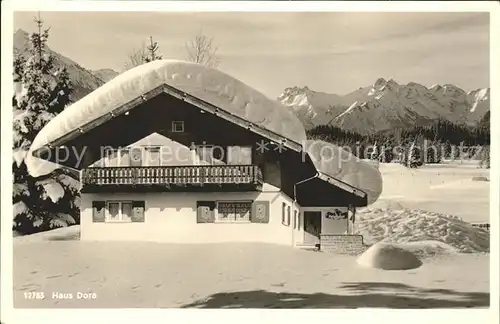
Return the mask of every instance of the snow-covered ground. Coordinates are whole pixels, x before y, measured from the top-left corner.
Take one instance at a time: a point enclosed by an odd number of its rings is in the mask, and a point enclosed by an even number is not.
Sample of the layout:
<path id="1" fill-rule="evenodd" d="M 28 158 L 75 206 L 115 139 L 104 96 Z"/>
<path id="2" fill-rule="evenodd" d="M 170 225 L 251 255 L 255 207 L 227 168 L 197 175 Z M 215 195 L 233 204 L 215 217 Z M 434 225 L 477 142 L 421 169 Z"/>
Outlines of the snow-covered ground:
<path id="1" fill-rule="evenodd" d="M 405 271 L 386 271 L 361 267 L 356 262 L 356 257 L 309 251 L 268 244 L 225 244 L 183 245 L 144 243 L 54 241 L 14 245 L 14 307 L 106 308 L 159 307 L 290 308 L 337 308 L 370 307 L 405 308 L 464 307 L 489 307 L 489 256 L 480 254 L 462 254 L 442 256 L 424 260 L 421 268 Z M 24 292 L 43 291 L 47 297 L 43 300 L 29 300 L 24 297 Z M 73 295 L 73 299 L 52 299 L 53 292 Z M 78 293 L 94 293 L 95 299 L 76 299 Z"/>
<path id="2" fill-rule="evenodd" d="M 379 167 L 383 177 L 383 192 L 379 199 L 371 208 L 397 204 L 405 208 L 416 209 L 457 216 L 468 222 L 489 222 L 489 188 L 490 182 L 484 181 L 472 181 L 473 176 L 483 176 L 489 179 L 489 170 L 478 168 L 476 163 L 453 163 L 433 165 L 429 165 L 416 169 L 409 169 L 399 164 L 393 163 L 381 163 Z"/>
<path id="3" fill-rule="evenodd" d="M 15 307 L 56 307 L 71 308 L 94 307 L 216 307 L 237 308 L 260 307 L 294 308 L 298 307 L 319 308 L 381 307 L 396 308 L 414 308 L 489 307 L 489 253 L 456 253 L 461 252 L 483 252 L 488 250 L 489 238 L 487 233 L 441 213 L 461 217 L 464 221 L 489 222 L 489 182 L 470 180 L 474 176 L 490 177 L 488 170 L 478 169 L 473 165 L 439 165 L 410 170 L 396 164 L 381 164 L 380 169 L 384 179 L 383 197 L 374 205 L 359 211 L 357 227 L 365 231 L 367 241 L 373 243 L 387 238 L 416 253 L 422 260 L 422 266 L 416 269 L 403 271 L 386 271 L 361 267 L 356 262 L 356 256 L 342 256 L 266 244 L 227 244 L 183 245 L 137 242 L 78 242 L 78 226 L 14 239 L 14 295 Z M 47 297 L 43 300 L 25 299 L 25 292 L 43 291 Z M 72 294 L 73 299 L 52 299 L 52 293 Z M 77 299 L 79 293 L 93 292 L 95 299 Z"/>

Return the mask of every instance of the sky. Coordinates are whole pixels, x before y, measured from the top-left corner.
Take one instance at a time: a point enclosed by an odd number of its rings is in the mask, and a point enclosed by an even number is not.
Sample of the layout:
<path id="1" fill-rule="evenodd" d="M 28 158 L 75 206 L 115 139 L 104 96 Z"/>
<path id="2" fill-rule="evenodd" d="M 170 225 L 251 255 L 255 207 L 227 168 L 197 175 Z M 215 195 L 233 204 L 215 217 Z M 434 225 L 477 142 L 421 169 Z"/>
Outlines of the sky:
<path id="1" fill-rule="evenodd" d="M 416 82 L 429 86 L 449 83 L 457 85 L 466 91 L 489 86 L 489 13 L 423 13 L 407 12 L 403 13 L 323 12 L 234 12 L 230 13 L 214 12 L 210 13 L 126 12 L 42 12 L 42 18 L 50 29 L 49 46 L 87 69 L 110 68 L 121 72 L 130 52 L 148 41 L 150 35 L 158 44 L 163 58 L 186 59 L 185 43 L 192 38 L 201 30 L 205 35 L 213 37 L 221 62 L 219 69 L 242 81 L 272 98 L 276 98 L 287 86 L 306 86 L 317 91 L 340 94 L 346 94 L 359 88 L 373 84 L 378 78 L 393 79 L 400 83 Z M 14 30 L 21 29 L 32 33 L 35 29 L 32 12 L 16 12 L 14 16 Z"/>

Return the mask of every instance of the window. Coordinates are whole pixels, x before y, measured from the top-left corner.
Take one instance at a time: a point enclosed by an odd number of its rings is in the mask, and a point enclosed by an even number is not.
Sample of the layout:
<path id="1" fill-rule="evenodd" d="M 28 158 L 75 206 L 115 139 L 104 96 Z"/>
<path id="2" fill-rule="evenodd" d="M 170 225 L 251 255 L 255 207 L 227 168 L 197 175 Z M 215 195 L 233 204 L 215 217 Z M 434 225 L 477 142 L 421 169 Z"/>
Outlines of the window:
<path id="1" fill-rule="evenodd" d="M 132 211 L 133 201 L 109 201 L 107 204 L 107 213 L 105 221 L 108 222 L 132 222 Z"/>
<path id="2" fill-rule="evenodd" d="M 252 201 L 226 202 L 221 201 L 217 203 L 217 213 L 216 222 L 251 222 Z"/>
<path id="3" fill-rule="evenodd" d="M 161 164 L 160 148 L 159 146 L 157 147 L 145 147 L 145 166 L 160 166 Z"/>
<path id="4" fill-rule="evenodd" d="M 294 229 L 299 229 L 299 220 L 298 211 L 296 210 L 294 210 Z"/>
<path id="5" fill-rule="evenodd" d="M 197 147 L 197 156 L 198 154 L 200 160 L 205 162 L 211 165 L 214 164 L 220 164 L 224 156 L 224 150 L 221 146 L 203 145 L 205 146 L 201 146 Z"/>
<path id="6" fill-rule="evenodd" d="M 227 153 L 227 164 L 238 165 L 251 165 L 252 163 L 252 147 L 250 146 L 228 146 Z"/>
<path id="7" fill-rule="evenodd" d="M 173 121 L 172 124 L 172 132 L 181 133 L 179 132 L 184 132 L 184 121 Z"/>
<path id="8" fill-rule="evenodd" d="M 128 152 L 129 156 L 130 164 L 130 166 L 142 166 L 143 150 L 141 147 L 131 147 Z"/>
<path id="9" fill-rule="evenodd" d="M 110 149 L 106 151 L 104 161 L 104 166 L 107 167 L 128 166 L 130 166 L 130 163 L 129 148 L 125 148 L 121 149 Z"/>

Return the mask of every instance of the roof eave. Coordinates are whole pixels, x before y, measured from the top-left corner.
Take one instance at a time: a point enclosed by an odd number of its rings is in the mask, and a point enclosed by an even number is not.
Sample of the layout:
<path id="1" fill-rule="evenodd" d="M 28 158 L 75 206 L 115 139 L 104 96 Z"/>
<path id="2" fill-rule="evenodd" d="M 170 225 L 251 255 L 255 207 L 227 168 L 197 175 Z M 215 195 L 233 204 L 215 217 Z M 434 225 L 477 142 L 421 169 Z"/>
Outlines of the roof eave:
<path id="1" fill-rule="evenodd" d="M 367 195 L 365 192 L 342 181 L 339 180 L 320 171 L 318 171 L 318 178 L 319 178 L 324 181 L 336 186 L 340 188 L 361 198 L 365 198 Z"/>

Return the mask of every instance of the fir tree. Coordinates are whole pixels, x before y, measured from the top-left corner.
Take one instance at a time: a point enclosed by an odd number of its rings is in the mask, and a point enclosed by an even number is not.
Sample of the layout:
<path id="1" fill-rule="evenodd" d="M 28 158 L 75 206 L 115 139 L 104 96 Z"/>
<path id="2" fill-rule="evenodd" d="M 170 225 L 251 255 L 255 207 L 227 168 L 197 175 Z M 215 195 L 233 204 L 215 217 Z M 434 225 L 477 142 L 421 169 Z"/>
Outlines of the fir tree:
<path id="1" fill-rule="evenodd" d="M 490 146 L 488 145 L 484 147 L 483 147 L 480 153 L 480 158 L 479 167 L 489 169 L 490 167 Z"/>
<path id="2" fill-rule="evenodd" d="M 78 200 L 78 181 L 72 178 L 67 171 L 60 169 L 44 177 L 34 178 L 28 173 L 24 160 L 29 149 L 36 135 L 52 118 L 63 110 L 71 102 L 69 98 L 73 90 L 69 76 L 65 69 L 56 69 L 54 63 L 55 58 L 52 54 L 48 53 L 46 45 L 49 34 L 49 29 L 43 30 L 43 22 L 39 17 L 34 19 L 39 31 L 30 35 L 30 45 L 25 56 L 20 55 L 14 59 L 14 82 L 13 111 L 14 115 L 13 128 L 13 176 L 14 180 L 13 201 L 14 208 L 13 223 L 13 228 L 17 233 L 26 234 L 74 224 L 79 221 Z"/>
<path id="3" fill-rule="evenodd" d="M 147 54 L 143 59 L 145 63 L 146 63 L 157 60 L 161 60 L 162 58 L 162 56 L 157 54 L 159 47 L 157 42 L 154 42 L 152 36 L 150 36 L 150 45 L 147 46 L 146 51 L 147 49 Z"/>
<path id="4" fill-rule="evenodd" d="M 133 50 L 129 53 L 128 58 L 124 66 L 125 70 L 131 69 L 137 66 L 157 60 L 161 60 L 162 56 L 158 54 L 159 47 L 157 42 L 153 41 L 152 35 L 149 39 L 149 46 L 144 43 L 138 48 Z"/>
<path id="5" fill-rule="evenodd" d="M 372 150 L 369 157 L 372 160 L 379 160 L 379 157 L 380 153 L 377 144 L 376 140 L 375 143 L 372 148 Z"/>

